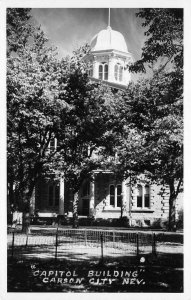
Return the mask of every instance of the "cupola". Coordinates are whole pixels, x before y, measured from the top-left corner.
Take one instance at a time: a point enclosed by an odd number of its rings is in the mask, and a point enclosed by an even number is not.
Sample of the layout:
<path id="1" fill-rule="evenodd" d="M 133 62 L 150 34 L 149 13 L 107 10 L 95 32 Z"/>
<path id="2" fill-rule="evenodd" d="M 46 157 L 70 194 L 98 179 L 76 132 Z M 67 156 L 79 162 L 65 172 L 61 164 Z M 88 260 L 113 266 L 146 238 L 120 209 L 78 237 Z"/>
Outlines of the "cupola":
<path id="1" fill-rule="evenodd" d="M 90 67 L 88 71 L 89 76 L 94 79 L 106 81 L 109 83 L 117 85 L 119 87 L 123 87 L 127 86 L 131 79 L 130 73 L 128 69 L 128 65 L 132 62 L 132 55 L 128 51 L 127 44 L 123 35 L 119 32 L 112 29 L 110 25 L 110 8 L 109 11 L 109 18 L 108 27 L 102 30 L 95 35 L 92 39 L 90 43 L 91 50 L 88 56 L 84 57 L 89 63 Z"/>

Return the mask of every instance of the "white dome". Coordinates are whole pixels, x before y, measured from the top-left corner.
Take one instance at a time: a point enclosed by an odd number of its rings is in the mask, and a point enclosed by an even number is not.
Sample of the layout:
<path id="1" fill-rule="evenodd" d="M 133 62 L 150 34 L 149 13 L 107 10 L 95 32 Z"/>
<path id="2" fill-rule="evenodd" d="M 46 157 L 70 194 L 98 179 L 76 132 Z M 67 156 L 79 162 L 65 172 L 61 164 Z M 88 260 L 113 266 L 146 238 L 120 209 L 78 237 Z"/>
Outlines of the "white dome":
<path id="1" fill-rule="evenodd" d="M 120 32 L 112 30 L 110 26 L 107 27 L 107 29 L 103 30 L 102 30 L 96 35 L 95 35 L 91 41 L 90 46 L 91 44 L 91 51 L 95 51 L 108 50 L 113 49 L 111 50 L 116 50 L 124 52 L 128 52 L 127 46 L 125 40 L 123 36 Z"/>

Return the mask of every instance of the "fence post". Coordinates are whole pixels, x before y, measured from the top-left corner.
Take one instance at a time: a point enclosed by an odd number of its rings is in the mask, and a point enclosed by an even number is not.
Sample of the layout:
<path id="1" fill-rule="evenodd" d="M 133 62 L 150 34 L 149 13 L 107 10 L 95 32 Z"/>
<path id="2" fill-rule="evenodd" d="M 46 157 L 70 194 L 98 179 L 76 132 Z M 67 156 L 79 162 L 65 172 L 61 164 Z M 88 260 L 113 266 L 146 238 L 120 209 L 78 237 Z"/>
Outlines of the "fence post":
<path id="1" fill-rule="evenodd" d="M 138 232 L 136 236 L 137 246 L 137 257 L 139 257 L 139 237 Z"/>
<path id="2" fill-rule="evenodd" d="M 156 237 L 155 233 L 153 233 L 152 238 L 152 254 L 155 255 L 156 255 Z"/>
<path id="3" fill-rule="evenodd" d="M 102 233 L 100 237 L 101 243 L 101 263 L 103 263 L 103 235 Z"/>
<path id="4" fill-rule="evenodd" d="M 15 232 L 13 230 L 12 239 L 12 257 L 13 259 L 14 251 L 14 242 Z"/>
<path id="5" fill-rule="evenodd" d="M 84 236 L 85 242 L 85 246 L 87 246 L 87 231 L 85 230 Z"/>
<path id="6" fill-rule="evenodd" d="M 57 260 L 57 254 L 58 240 L 58 228 L 57 226 L 56 237 L 55 250 L 55 263 Z"/>
<path id="7" fill-rule="evenodd" d="M 113 230 L 113 245 L 115 242 L 115 232 Z"/>
<path id="8" fill-rule="evenodd" d="M 28 243 L 28 232 L 27 230 L 26 238 L 26 242 L 25 247 L 27 247 Z"/>

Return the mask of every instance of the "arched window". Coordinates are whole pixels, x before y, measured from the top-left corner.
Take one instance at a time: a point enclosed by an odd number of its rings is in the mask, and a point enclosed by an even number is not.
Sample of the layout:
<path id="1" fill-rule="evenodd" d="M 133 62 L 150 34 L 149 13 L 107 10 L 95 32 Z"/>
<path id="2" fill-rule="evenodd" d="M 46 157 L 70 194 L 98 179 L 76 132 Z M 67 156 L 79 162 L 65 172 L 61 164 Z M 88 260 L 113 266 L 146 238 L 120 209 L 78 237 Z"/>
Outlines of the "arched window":
<path id="1" fill-rule="evenodd" d="M 142 207 L 142 193 L 143 195 L 142 191 L 142 187 L 143 186 L 139 185 L 137 187 L 137 207 Z"/>
<path id="2" fill-rule="evenodd" d="M 141 186 L 143 185 L 138 185 L 137 188 L 137 207 L 140 208 L 150 208 L 150 189 L 149 185 Z"/>
<path id="3" fill-rule="evenodd" d="M 88 76 L 92 77 L 93 75 L 93 67 L 91 66 L 88 70 Z"/>
<path id="4" fill-rule="evenodd" d="M 99 79 L 102 80 L 108 80 L 108 64 L 105 62 L 104 62 L 100 64 L 99 67 Z"/>
<path id="5" fill-rule="evenodd" d="M 117 207 L 121 207 L 122 201 L 122 186 L 121 185 L 117 185 Z"/>
<path id="6" fill-rule="evenodd" d="M 106 63 L 104 66 L 104 80 L 108 80 L 108 66 Z"/>
<path id="7" fill-rule="evenodd" d="M 121 82 L 123 79 L 123 67 L 121 66 L 119 66 L 119 81 Z"/>
<path id="8" fill-rule="evenodd" d="M 150 189 L 148 185 L 145 186 L 144 201 L 144 206 L 149 208 L 150 206 Z"/>
<path id="9" fill-rule="evenodd" d="M 123 80 L 123 68 L 120 64 L 116 64 L 114 68 L 114 76 L 116 81 L 122 82 Z"/>
<path id="10" fill-rule="evenodd" d="M 121 207 L 122 201 L 122 186 L 121 184 L 115 185 L 111 184 L 113 185 L 110 185 L 110 191 L 109 189 L 110 197 L 110 205 L 116 207 Z"/>
<path id="11" fill-rule="evenodd" d="M 99 65 L 99 79 L 101 79 L 102 81 L 103 77 L 103 65 Z"/>

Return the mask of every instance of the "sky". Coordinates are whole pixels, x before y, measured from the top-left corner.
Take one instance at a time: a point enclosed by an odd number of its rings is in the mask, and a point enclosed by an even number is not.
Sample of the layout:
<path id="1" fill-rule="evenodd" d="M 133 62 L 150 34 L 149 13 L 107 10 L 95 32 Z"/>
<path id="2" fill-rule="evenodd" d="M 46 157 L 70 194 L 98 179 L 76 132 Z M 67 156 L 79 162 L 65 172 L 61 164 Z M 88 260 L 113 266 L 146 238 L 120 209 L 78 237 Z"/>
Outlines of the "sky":
<path id="1" fill-rule="evenodd" d="M 32 14 L 36 22 L 41 25 L 51 44 L 58 47 L 58 53 L 59 57 L 63 57 L 67 55 L 71 55 L 73 50 L 81 46 L 87 42 L 90 43 L 91 39 L 100 31 L 108 26 L 108 20 L 109 8 L 32 8 Z M 111 8 L 111 13 L 110 24 L 113 30 L 116 30 L 122 33 L 126 41 L 129 52 L 132 53 L 134 60 L 140 59 L 141 54 L 141 49 L 145 39 L 144 34 L 144 30 L 141 25 L 142 20 L 141 20 L 135 15 L 138 9 L 129 8 Z"/>

